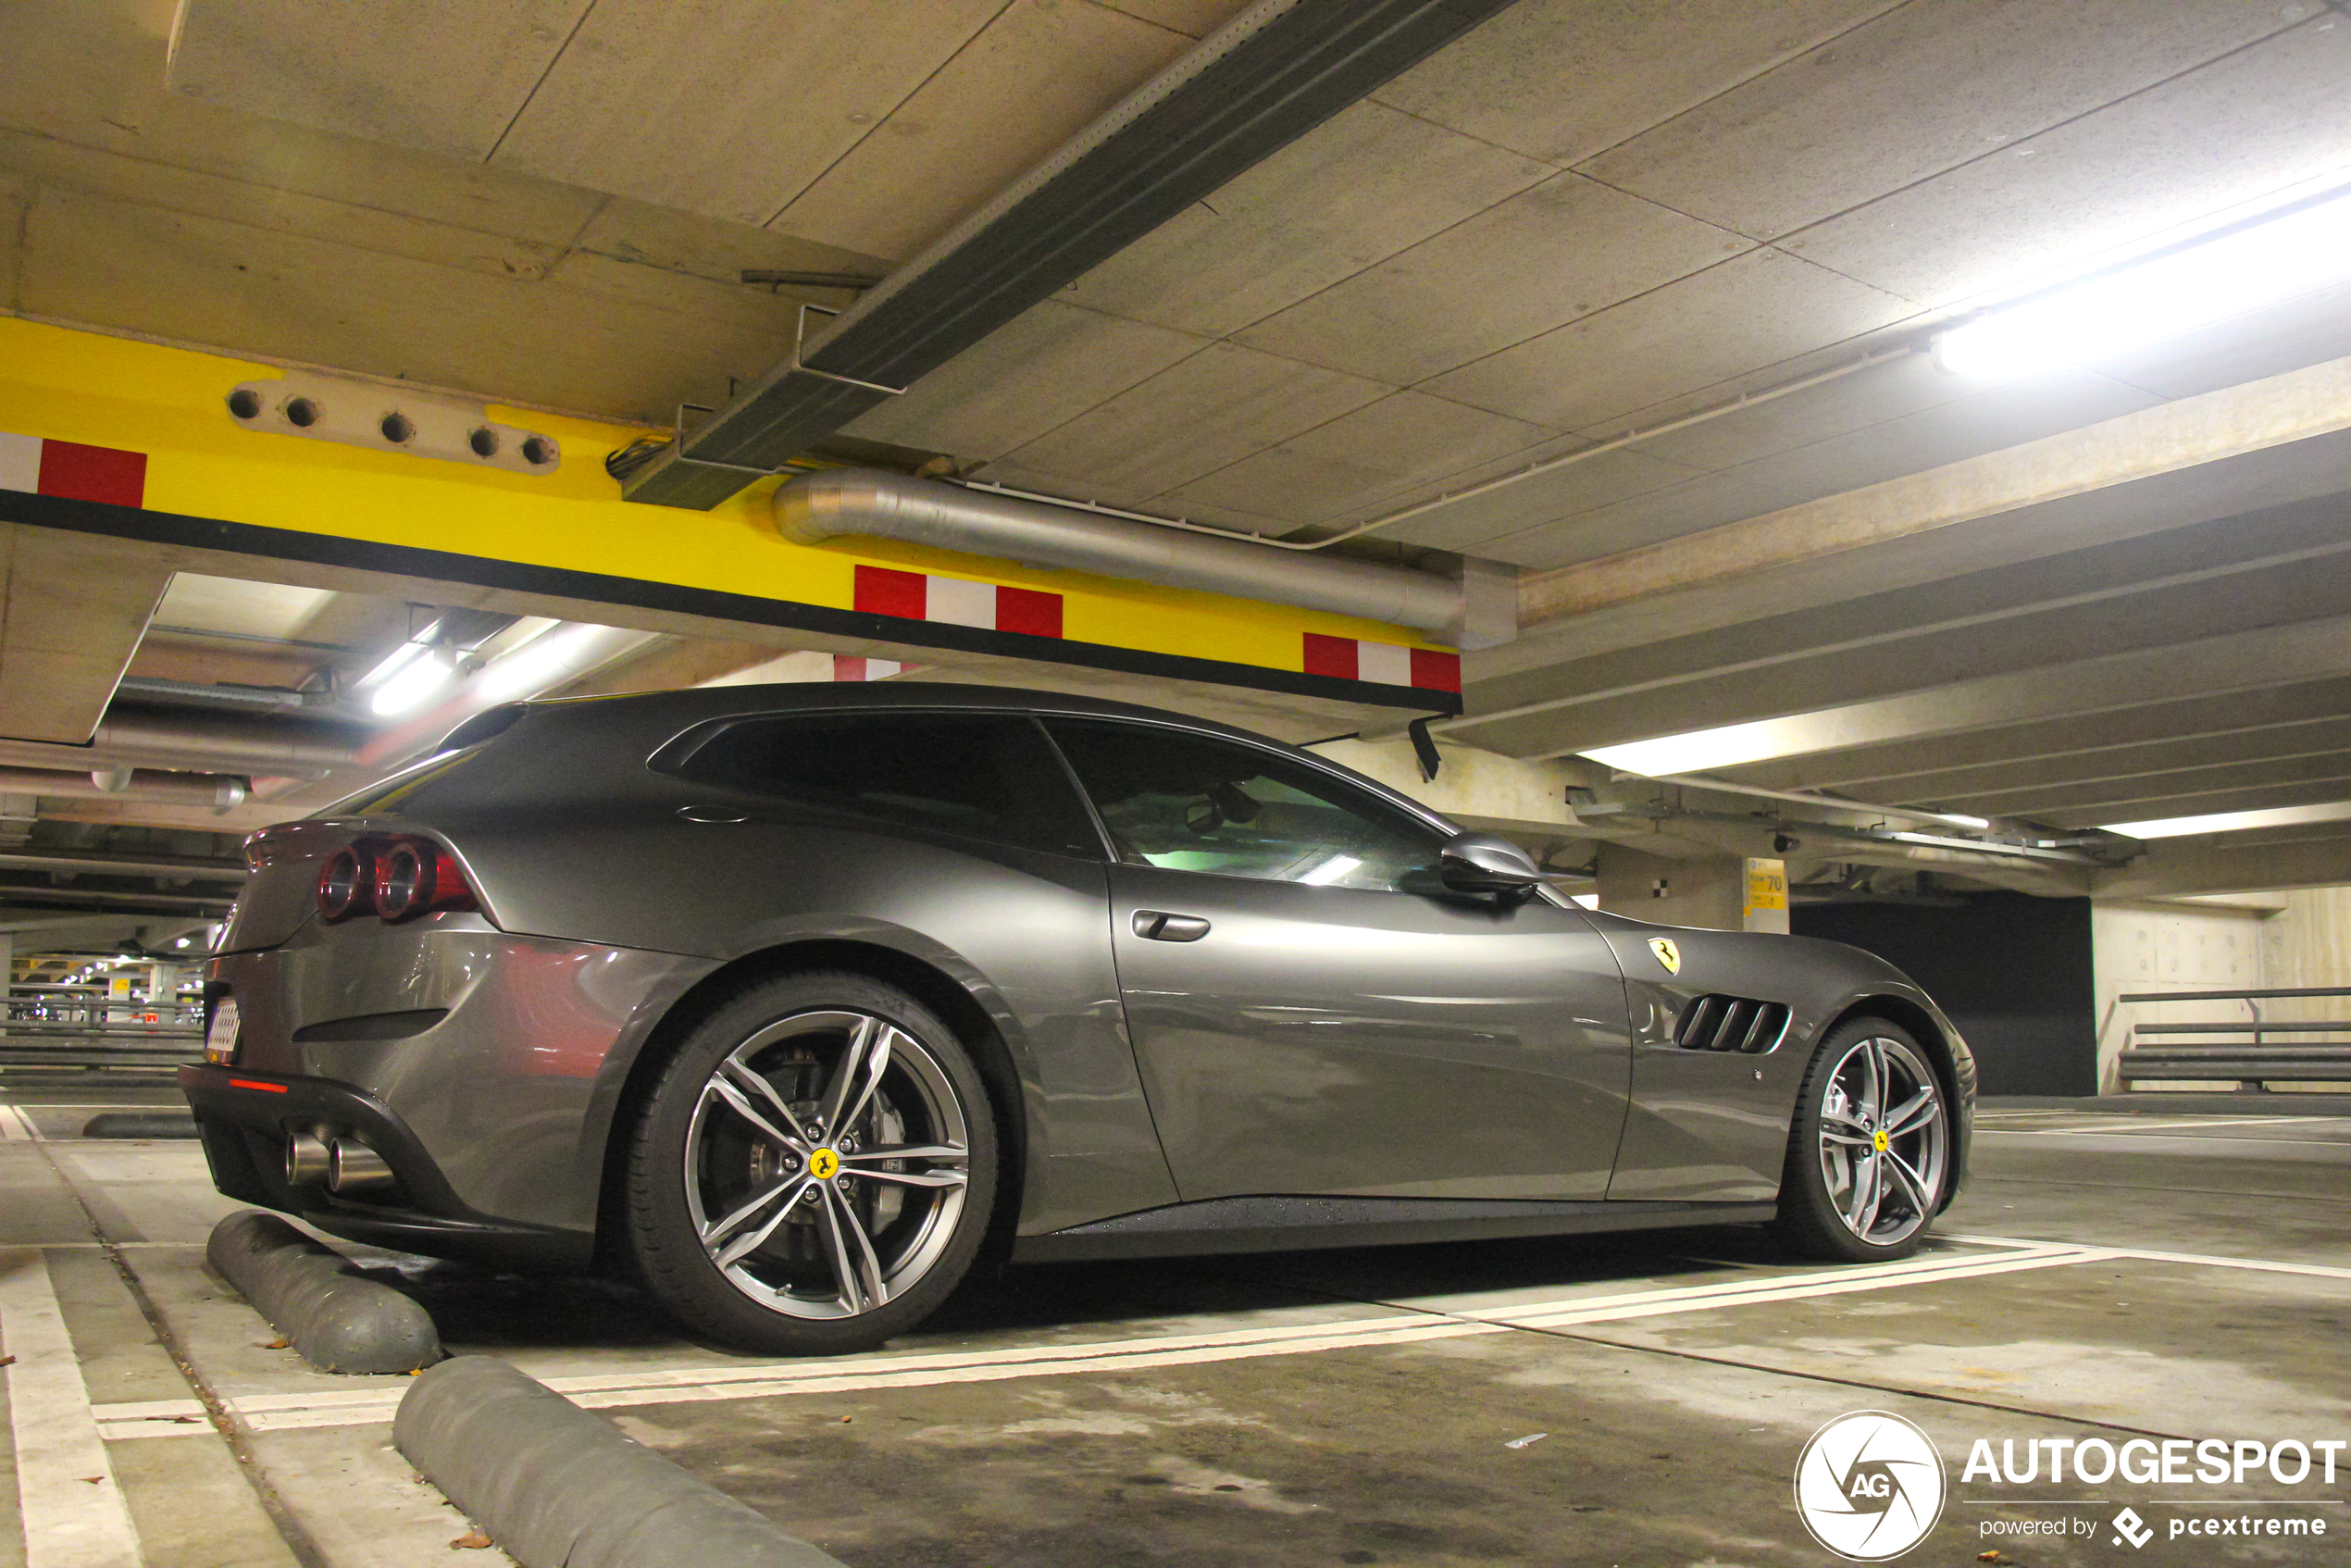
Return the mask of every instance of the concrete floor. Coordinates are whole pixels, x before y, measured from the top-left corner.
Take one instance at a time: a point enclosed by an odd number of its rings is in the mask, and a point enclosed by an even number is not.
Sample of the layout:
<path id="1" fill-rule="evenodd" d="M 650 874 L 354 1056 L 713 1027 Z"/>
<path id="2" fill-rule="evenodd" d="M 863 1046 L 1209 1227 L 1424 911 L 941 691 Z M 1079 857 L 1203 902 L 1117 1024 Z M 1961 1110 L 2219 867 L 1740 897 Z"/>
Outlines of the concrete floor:
<path id="1" fill-rule="evenodd" d="M 1840 1270 L 1785 1260 L 1754 1229 L 1022 1270 L 929 1330 L 873 1355 L 823 1363 L 765 1363 L 685 1340 L 624 1289 L 526 1282 L 376 1255 L 431 1305 L 452 1350 L 502 1354 L 857 1568 L 1246 1568 L 1294 1564 L 1816 1564 L 1825 1561 L 1790 1506 L 1791 1473 L 1808 1435 L 1845 1412 L 1883 1409 L 1916 1422 L 1941 1448 L 1950 1486 L 1941 1524 L 1903 1562 L 2117 1563 L 2339 1563 L 2351 1558 L 2351 1450 L 2330 1485 L 2249 1475 L 2243 1486 L 2009 1483 L 1960 1475 L 1973 1443 L 2059 1438 L 2351 1439 L 2351 1118 L 2333 1101 L 2164 1107 L 1990 1106 L 1978 1139 L 1976 1181 L 1915 1264 Z M 201 1263 L 205 1232 L 230 1206 L 211 1192 L 193 1144 L 88 1142 L 73 1136 L 97 1107 L 168 1101 L 168 1091 L 14 1089 L 1 1093 L 0 1344 L 13 1444 L 0 1466 L 0 1568 L 25 1562 L 20 1511 L 89 1532 L 58 1563 L 409 1565 L 443 1562 L 466 1524 L 388 1447 L 401 1381 L 311 1373 Z M 2326 1520 L 2324 1539 L 2244 1536 L 2245 1519 Z M 2227 1514 L 2237 1536 L 2170 1539 L 2171 1522 Z M 2110 1522 L 2127 1503 L 2157 1532 L 2143 1550 L 2121 1542 Z M 198 1381 L 227 1411 L 242 1457 L 195 1395 Z M 1985 1533 L 2061 1520 L 2067 1537 Z M 81 1375 L 56 1375 L 68 1338 Z"/>

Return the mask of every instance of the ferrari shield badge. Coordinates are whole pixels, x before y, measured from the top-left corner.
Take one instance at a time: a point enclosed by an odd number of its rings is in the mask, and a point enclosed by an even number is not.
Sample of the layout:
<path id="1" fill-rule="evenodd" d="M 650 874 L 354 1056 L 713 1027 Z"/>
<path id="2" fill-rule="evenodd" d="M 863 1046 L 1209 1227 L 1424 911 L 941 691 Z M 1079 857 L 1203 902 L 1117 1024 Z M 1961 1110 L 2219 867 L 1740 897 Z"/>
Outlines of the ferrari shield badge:
<path id="1" fill-rule="evenodd" d="M 1658 961 L 1669 974 L 1678 974 L 1681 961 L 1677 944 L 1672 939 L 1656 938 L 1648 940 L 1648 945 Z"/>

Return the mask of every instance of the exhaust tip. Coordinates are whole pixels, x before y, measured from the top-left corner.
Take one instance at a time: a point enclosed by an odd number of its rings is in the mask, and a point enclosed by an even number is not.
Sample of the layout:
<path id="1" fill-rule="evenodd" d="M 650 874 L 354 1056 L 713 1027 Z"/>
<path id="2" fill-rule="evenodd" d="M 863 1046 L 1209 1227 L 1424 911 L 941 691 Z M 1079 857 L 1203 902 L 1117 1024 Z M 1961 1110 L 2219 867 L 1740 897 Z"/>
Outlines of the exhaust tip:
<path id="1" fill-rule="evenodd" d="M 285 1172 L 288 1184 L 296 1187 L 316 1186 L 330 1179 L 332 1167 L 332 1156 L 329 1145 L 315 1130 L 297 1130 L 291 1135 L 287 1143 Z"/>
<path id="2" fill-rule="evenodd" d="M 381 1155 L 356 1139 L 345 1137 L 335 1139 L 329 1150 L 330 1165 L 328 1176 L 330 1189 L 339 1195 L 357 1195 L 389 1190 L 395 1184 L 392 1170 Z"/>

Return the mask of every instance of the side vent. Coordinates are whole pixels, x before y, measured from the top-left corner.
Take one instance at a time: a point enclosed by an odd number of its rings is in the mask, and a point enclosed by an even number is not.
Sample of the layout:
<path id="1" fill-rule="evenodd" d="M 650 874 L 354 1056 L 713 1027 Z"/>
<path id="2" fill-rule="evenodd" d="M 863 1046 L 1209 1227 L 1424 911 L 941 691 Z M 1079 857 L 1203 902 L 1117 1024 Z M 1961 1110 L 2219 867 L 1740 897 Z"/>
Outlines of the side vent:
<path id="1" fill-rule="evenodd" d="M 1682 1014 L 1675 1032 L 1675 1044 L 1686 1049 L 1755 1054 L 1766 1053 L 1777 1046 L 1788 1025 L 1789 1008 L 1784 1004 L 1726 995 L 1708 994 L 1692 999 Z"/>

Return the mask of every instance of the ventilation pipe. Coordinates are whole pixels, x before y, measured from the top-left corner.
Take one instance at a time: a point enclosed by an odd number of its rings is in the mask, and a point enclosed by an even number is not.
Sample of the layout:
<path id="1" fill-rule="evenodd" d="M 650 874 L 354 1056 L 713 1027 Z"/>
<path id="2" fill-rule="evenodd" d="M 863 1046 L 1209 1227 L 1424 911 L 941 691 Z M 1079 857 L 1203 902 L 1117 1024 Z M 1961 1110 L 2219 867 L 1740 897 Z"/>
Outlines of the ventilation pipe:
<path id="1" fill-rule="evenodd" d="M 1283 555 L 1243 541 L 1180 532 L 1037 501 L 999 495 L 878 470 L 843 467 L 796 478 L 778 488 L 773 501 L 777 529 L 788 541 L 810 545 L 846 535 L 885 538 L 947 550 L 1296 606 L 1416 628 L 1464 647 L 1489 646 L 1512 635 L 1513 594 L 1481 592 L 1482 582 L 1339 558 Z"/>
<path id="2" fill-rule="evenodd" d="M 19 767 L 0 767 L 0 792 L 57 797 L 98 798 L 164 805 L 200 806 L 221 815 L 243 803 L 249 792 L 246 779 L 230 775 L 134 770 L 118 778 L 85 771 L 74 773 Z"/>
<path id="3" fill-rule="evenodd" d="M 113 775 L 133 768 L 316 778 L 354 762 L 356 747 L 343 738 L 349 731 L 279 722 L 178 720 L 111 717 L 99 726 L 87 745 L 0 739 L 0 765 Z"/>

